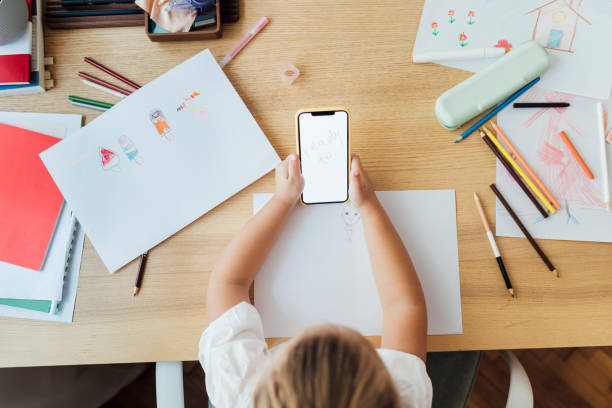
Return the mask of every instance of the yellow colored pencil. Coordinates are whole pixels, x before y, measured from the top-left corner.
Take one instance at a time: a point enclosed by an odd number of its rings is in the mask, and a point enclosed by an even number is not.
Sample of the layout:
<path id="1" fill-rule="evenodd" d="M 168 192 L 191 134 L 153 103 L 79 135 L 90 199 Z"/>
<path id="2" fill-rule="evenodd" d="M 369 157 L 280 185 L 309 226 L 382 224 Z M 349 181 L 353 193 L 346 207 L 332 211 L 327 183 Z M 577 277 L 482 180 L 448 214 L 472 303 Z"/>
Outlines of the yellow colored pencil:
<path id="1" fill-rule="evenodd" d="M 483 126 L 483 129 L 487 135 L 490 139 L 495 145 L 502 154 L 508 161 L 529 187 L 549 211 L 549 212 L 553 214 L 557 211 L 553 206 L 543 194 L 540 190 L 525 173 L 522 169 L 503 146 L 499 141 L 492 133 L 489 129 Z"/>

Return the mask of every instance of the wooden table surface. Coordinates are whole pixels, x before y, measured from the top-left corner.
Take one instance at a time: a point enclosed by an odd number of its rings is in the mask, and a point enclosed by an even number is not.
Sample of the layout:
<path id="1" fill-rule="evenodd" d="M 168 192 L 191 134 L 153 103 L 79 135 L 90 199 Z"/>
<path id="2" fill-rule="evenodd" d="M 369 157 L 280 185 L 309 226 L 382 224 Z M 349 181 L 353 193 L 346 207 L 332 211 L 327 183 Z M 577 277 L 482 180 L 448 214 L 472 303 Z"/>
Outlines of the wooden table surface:
<path id="1" fill-rule="evenodd" d="M 501 238 L 497 239 L 519 297 L 513 300 L 508 296 L 473 203 L 472 192 L 478 192 L 491 222 L 494 218 L 494 197 L 488 186 L 495 178 L 494 157 L 477 136 L 456 145 L 452 143 L 459 133 L 446 131 L 437 123 L 433 111 L 435 100 L 442 92 L 468 77 L 469 73 L 431 64 L 412 65 L 410 58 L 422 8 L 422 1 L 394 1 L 358 2 L 346 0 L 291 1 L 261 0 L 241 2 L 241 21 L 224 26 L 223 39 L 191 42 L 152 43 L 146 38 L 143 27 L 57 31 L 46 30 L 46 55 L 56 57 L 51 71 L 57 87 L 42 95 L 0 98 L 0 110 L 84 114 L 88 123 L 99 113 L 71 106 L 66 97 L 72 94 L 116 103 L 115 97 L 83 85 L 77 78 L 78 70 L 108 78 L 81 60 L 88 56 L 143 85 L 206 47 L 220 60 L 263 14 L 272 22 L 225 68 L 225 72 L 282 158 L 294 150 L 294 112 L 305 107 L 345 105 L 352 111 L 352 147 L 362 158 L 377 190 L 456 189 L 459 256 L 464 335 L 429 336 L 428 348 L 432 351 L 451 350 L 612 345 L 612 253 L 610 244 L 541 240 L 541 246 L 561 272 L 561 278 L 555 281 L 525 239 Z M 151 250 L 141 295 L 132 297 L 137 261 L 110 276 L 90 243 L 86 241 L 72 325 L 0 318 L 0 366 L 52 365 L 180 360 L 196 360 L 199 337 L 206 326 L 205 297 L 210 270 L 221 251 L 251 215 L 252 193 L 273 192 L 273 175 L 268 175 Z M 290 60 L 302 73 L 291 87 L 279 79 L 279 71 Z"/>

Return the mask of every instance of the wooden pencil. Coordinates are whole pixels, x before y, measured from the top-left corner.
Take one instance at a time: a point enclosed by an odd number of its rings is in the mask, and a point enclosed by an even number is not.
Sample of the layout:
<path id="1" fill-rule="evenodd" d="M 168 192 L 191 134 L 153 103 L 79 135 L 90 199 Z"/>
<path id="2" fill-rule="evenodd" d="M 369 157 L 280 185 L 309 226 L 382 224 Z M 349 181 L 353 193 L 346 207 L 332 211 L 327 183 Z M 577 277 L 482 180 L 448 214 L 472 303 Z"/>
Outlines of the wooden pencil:
<path id="1" fill-rule="evenodd" d="M 546 187 L 540 179 L 520 154 L 514 146 L 506 136 L 501 130 L 493 121 L 489 122 L 498 136 L 514 156 L 519 163 L 520 163 L 543 193 L 556 209 L 559 210 L 561 207 L 552 194 Z"/>
<path id="2" fill-rule="evenodd" d="M 132 81 L 109 69 L 93 60 L 85 56 L 84 61 L 119 80 L 120 81 L 138 90 L 140 87 L 139 85 Z"/>
<path id="3" fill-rule="evenodd" d="M 584 172 L 590 179 L 595 179 L 593 174 L 576 149 L 571 141 L 565 132 L 561 131 L 559 134 L 567 148 L 578 163 Z"/>
<path id="4" fill-rule="evenodd" d="M 558 278 L 559 276 L 558 272 L 551 262 L 531 235 L 526 228 L 517 215 L 510 206 L 501 193 L 497 188 L 495 184 L 491 184 L 490 187 L 519 228 L 523 233 L 529 242 L 554 276 Z"/>
<path id="5" fill-rule="evenodd" d="M 512 157 L 508 152 L 491 132 L 489 129 L 483 126 L 483 129 L 486 134 L 495 145 L 499 151 L 506 159 L 512 166 L 525 183 L 532 191 L 547 209 L 553 214 L 557 211 L 540 190 Z"/>
<path id="6" fill-rule="evenodd" d="M 80 77 L 104 87 L 108 88 L 121 93 L 125 95 L 127 95 L 131 94 L 131 91 L 125 89 L 112 84 L 97 78 L 91 75 L 81 72 L 79 72 L 78 75 Z"/>
<path id="7" fill-rule="evenodd" d="M 487 219 L 484 210 L 476 193 L 474 191 L 474 198 L 477 210 L 479 214 L 481 219 L 487 236 L 496 259 L 507 289 L 511 296 L 514 298 L 515 294 L 500 253 L 495 240 Z"/>
<path id="8" fill-rule="evenodd" d="M 479 129 L 480 134 L 483 140 L 487 145 L 493 152 L 504 166 L 516 182 L 533 204 L 543 217 L 547 218 L 549 215 L 529 190 L 507 160 L 504 157 L 497 149 L 493 143 L 483 131 Z"/>
<path id="9" fill-rule="evenodd" d="M 145 253 L 141 255 L 137 277 L 134 287 L 133 292 L 133 296 L 137 296 L 140 291 L 144 274 L 145 271 L 148 254 L 148 252 Z"/>

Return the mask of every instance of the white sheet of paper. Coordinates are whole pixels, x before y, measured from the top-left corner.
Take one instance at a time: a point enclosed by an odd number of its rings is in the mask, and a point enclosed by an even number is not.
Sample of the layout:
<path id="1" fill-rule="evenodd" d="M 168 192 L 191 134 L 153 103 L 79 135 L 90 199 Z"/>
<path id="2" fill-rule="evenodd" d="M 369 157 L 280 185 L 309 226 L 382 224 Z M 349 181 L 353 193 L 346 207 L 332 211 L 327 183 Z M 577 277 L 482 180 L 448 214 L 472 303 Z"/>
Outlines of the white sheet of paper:
<path id="1" fill-rule="evenodd" d="M 83 229 L 78 227 L 75 239 L 69 271 L 65 282 L 63 299 L 60 306 L 60 309 L 57 314 L 44 313 L 31 310 L 11 307 L 0 304 L 0 316 L 5 317 L 19 318 L 36 320 L 53 321 L 68 323 L 72 322 L 81 263 L 85 233 Z"/>
<path id="2" fill-rule="evenodd" d="M 57 290 L 57 283 L 63 273 L 65 248 L 68 239 L 69 219 L 69 212 L 64 204 L 62 212 L 42 269 L 38 271 L 0 262 L 0 298 L 31 299 L 52 299 Z M 60 138 L 64 138 L 68 134 L 77 131 L 81 126 L 82 115 L 45 114 L 14 112 L 0 112 L 0 122 Z"/>
<path id="3" fill-rule="evenodd" d="M 603 188 L 601 180 L 601 166 L 595 105 L 597 100 L 534 88 L 521 97 L 519 101 L 567 101 L 572 104 L 568 109 L 518 109 L 506 108 L 497 116 L 500 128 L 553 195 L 563 208 L 544 219 L 498 161 L 497 165 L 497 186 L 508 202 L 535 238 L 583 241 L 612 242 L 612 213 L 607 212 L 603 203 Z M 500 236 L 523 237 L 521 232 L 498 200 L 496 208 L 496 234 Z M 564 130 L 596 178 L 592 181 L 587 177 L 559 136 L 560 130 Z M 606 145 L 609 164 L 609 176 L 612 181 L 612 146 Z"/>
<path id="4" fill-rule="evenodd" d="M 380 335 L 382 328 L 382 312 L 373 277 L 359 213 L 351 204 L 322 204 L 295 208 L 255 281 L 255 305 L 261 314 L 266 337 L 291 337 L 310 326 L 326 323 L 339 323 L 353 328 L 365 335 Z M 377 192 L 378 197 L 392 220 L 411 256 L 425 293 L 428 312 L 428 334 L 462 334 L 462 323 L 458 260 L 455 195 L 453 190 L 436 191 L 389 191 Z M 272 196 L 268 194 L 255 194 L 254 199 L 254 212 L 259 211 Z"/>
<path id="5" fill-rule="evenodd" d="M 109 271 L 113 272 L 169 237 L 267 173 L 280 161 L 276 153 L 210 52 L 205 50 L 139 89 L 75 134 L 42 153 L 42 159 Z"/>
<path id="6" fill-rule="evenodd" d="M 418 53 L 422 52 L 491 47 L 504 40 L 515 47 L 532 38 L 547 47 L 552 32 L 562 33 L 558 50 L 548 49 L 551 59 L 551 67 L 543 76 L 538 86 L 547 89 L 602 99 L 609 99 L 612 82 L 612 54 L 605 51 L 612 36 L 612 2 L 572 0 L 547 1 L 519 0 L 510 1 L 490 0 L 467 0 L 459 2 L 452 0 L 426 0 L 413 52 Z M 489 65 L 495 59 L 482 59 L 462 61 L 443 61 L 439 64 L 475 72 Z M 454 10 L 453 24 L 448 14 L 450 10 Z M 435 36 L 432 26 L 434 22 L 438 25 Z M 459 37 L 464 32 L 466 39 L 460 42 Z M 468 14 L 471 10 L 474 14 L 470 21 Z M 570 10 L 570 4 L 578 14 Z"/>

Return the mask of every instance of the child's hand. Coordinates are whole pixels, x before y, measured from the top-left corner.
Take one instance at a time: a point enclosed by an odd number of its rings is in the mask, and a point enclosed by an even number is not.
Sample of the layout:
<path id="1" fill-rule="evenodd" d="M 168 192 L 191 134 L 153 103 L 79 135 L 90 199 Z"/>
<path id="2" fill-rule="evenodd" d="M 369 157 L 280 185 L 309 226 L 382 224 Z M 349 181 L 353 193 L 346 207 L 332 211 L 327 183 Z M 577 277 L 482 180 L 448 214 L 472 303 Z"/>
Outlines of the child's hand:
<path id="1" fill-rule="evenodd" d="M 296 154 L 292 153 L 276 167 L 275 174 L 276 191 L 275 196 L 280 200 L 288 205 L 293 205 L 298 199 L 304 187 L 304 179 L 301 173 L 299 160 Z"/>
<path id="2" fill-rule="evenodd" d="M 377 203 L 377 198 L 375 194 L 369 177 L 363 168 L 360 160 L 358 156 L 354 154 L 351 158 L 351 166 L 349 191 L 350 199 L 359 210 L 371 204 Z"/>

